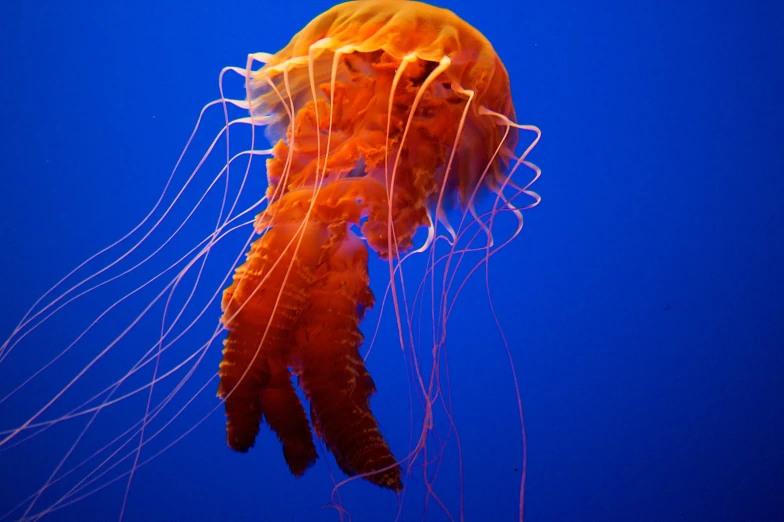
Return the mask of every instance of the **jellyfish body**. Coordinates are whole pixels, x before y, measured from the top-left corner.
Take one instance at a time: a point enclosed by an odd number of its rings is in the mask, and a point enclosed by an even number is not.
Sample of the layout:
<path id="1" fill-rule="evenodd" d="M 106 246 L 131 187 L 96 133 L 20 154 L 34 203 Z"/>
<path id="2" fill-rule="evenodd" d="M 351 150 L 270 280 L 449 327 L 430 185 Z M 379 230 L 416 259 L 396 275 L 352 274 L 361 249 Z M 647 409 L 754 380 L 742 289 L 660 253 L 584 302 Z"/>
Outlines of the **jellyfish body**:
<path id="1" fill-rule="evenodd" d="M 359 327 L 366 310 L 375 304 L 368 271 L 369 248 L 391 263 L 413 247 L 418 230 L 437 226 L 448 203 L 469 204 L 481 187 L 497 190 L 504 182 L 517 141 L 508 75 L 491 45 L 479 32 L 451 12 L 418 2 L 397 0 L 365 1 L 342 3 L 313 20 L 278 54 L 264 57 L 265 64 L 257 70 L 247 69 L 246 88 L 251 119 L 265 126 L 274 145 L 272 157 L 267 161 L 268 205 L 254 223 L 258 236 L 223 297 L 223 324 L 228 331 L 219 372 L 219 396 L 225 401 L 228 446 L 246 452 L 254 443 L 261 422 L 266 422 L 279 437 L 290 472 L 299 477 L 317 458 L 307 413 L 295 390 L 292 375 L 310 403 L 311 425 L 344 472 L 398 492 L 402 487 L 400 467 L 370 410 L 369 398 L 377 390 L 360 354 L 363 337 Z"/>

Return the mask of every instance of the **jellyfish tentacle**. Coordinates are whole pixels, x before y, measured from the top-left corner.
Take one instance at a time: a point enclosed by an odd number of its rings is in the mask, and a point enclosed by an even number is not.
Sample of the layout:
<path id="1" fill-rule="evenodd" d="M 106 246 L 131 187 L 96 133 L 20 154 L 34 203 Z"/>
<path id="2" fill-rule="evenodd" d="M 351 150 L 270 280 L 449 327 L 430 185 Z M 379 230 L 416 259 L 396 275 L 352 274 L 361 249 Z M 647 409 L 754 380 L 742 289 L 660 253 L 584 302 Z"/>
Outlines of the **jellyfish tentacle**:
<path id="1" fill-rule="evenodd" d="M 223 357 L 219 370 L 220 382 L 218 394 L 225 401 L 228 445 L 234 450 L 247 451 L 254 443 L 263 417 L 283 443 L 285 457 L 293 474 L 300 475 L 316 460 L 315 446 L 304 409 L 292 386 L 288 369 L 293 328 L 299 312 L 305 305 L 325 233 L 322 227 L 304 225 L 298 226 L 284 223 L 268 229 L 253 244 L 244 264 L 237 269 L 232 285 L 223 293 L 223 322 L 229 333 L 224 344 Z"/>
<path id="2" fill-rule="evenodd" d="M 260 405 L 266 422 L 277 435 L 282 445 L 285 461 L 294 476 L 299 477 L 318 459 L 311 435 L 309 422 L 300 400 L 295 391 L 286 361 L 278 359 L 276 366 L 277 371 L 271 375 L 270 383 L 263 389 L 260 395 Z"/>
<path id="3" fill-rule="evenodd" d="M 367 309 L 373 305 L 374 298 L 369 286 L 367 246 L 349 229 L 347 222 L 335 222 L 329 226 L 331 237 L 324 249 L 307 307 L 300 314 L 297 324 L 292 359 L 301 386 L 311 405 L 311 416 L 317 436 L 322 439 L 333 454 L 340 468 L 349 476 L 362 475 L 372 483 L 396 491 L 403 489 L 399 466 L 379 429 L 377 421 L 370 408 L 369 398 L 377 389 L 358 351 L 364 339 L 359 329 L 359 325 Z"/>

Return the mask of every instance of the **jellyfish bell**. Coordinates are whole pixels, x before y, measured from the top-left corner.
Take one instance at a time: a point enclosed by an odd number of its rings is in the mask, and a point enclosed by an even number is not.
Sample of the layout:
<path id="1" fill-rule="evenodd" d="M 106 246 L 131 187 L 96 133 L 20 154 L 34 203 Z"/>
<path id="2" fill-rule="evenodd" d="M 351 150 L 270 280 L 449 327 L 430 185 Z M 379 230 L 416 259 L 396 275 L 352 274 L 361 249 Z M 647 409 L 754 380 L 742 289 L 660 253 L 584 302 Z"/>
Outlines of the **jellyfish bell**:
<path id="1" fill-rule="evenodd" d="M 8 403 L 86 345 L 91 354 L 63 386 L 10 425 L 0 425 L 0 450 L 33 443 L 63 423 L 83 422 L 44 483 L 13 507 L 10 517 L 37 519 L 116 482 L 125 489 L 126 501 L 138 470 L 199 426 L 214 426 L 214 410 L 225 411 L 227 446 L 240 453 L 251 450 L 264 424 L 277 436 L 290 474 L 300 477 L 328 453 L 345 477 L 338 476 L 329 499 L 343 512 L 339 492 L 344 483 L 360 480 L 400 493 L 415 472 L 436 509 L 462 514 L 463 502 L 445 506 L 435 488 L 442 449 L 460 428 L 448 419 L 445 439 L 438 432 L 436 410 L 449 411 L 443 365 L 449 317 L 465 282 L 521 231 L 523 211 L 540 201 L 530 187 L 540 171 L 525 159 L 539 138 L 538 128 L 517 123 L 506 69 L 487 38 L 451 12 L 419 2 L 399 0 L 361 1 L 343 3 L 315 18 L 277 54 L 252 53 L 245 67 L 227 67 L 221 75 L 221 98 L 204 109 L 221 111 L 224 124 L 188 175 L 171 178 L 156 206 L 133 230 L 71 272 L 36 303 L 0 349 L 0 358 L 19 355 L 34 335 L 79 301 L 145 272 L 97 311 L 82 330 L 1 399 Z M 384 433 L 401 419 L 378 419 L 370 404 L 373 393 L 394 393 L 370 374 L 369 348 L 399 351 L 408 367 L 407 382 L 412 405 L 409 447 L 393 447 Z M 141 324 L 151 319 L 158 330 L 110 380 L 71 399 L 104 361 L 133 340 Z M 210 227 L 194 242 L 174 254 L 173 245 L 213 192 L 221 193 Z M 74 459 L 100 419 L 141 400 L 137 416 Z M 266 192 L 247 203 L 246 181 L 258 171 L 260 157 L 265 158 Z M 244 81 L 245 97 L 233 99 L 223 93 L 224 77 L 232 72 Z M 505 237 L 496 233 L 496 223 L 508 215 L 516 224 Z M 217 374 L 204 363 L 224 342 Z M 382 318 L 390 317 L 396 334 L 379 338 Z M 512 179 L 523 165 L 534 173 L 521 185 Z M 214 253 L 226 244 L 239 245 L 232 256 L 220 257 Z M 225 163 L 210 177 L 207 165 L 218 155 Z M 135 299 L 142 304 L 137 312 L 116 312 Z M 99 326 L 110 333 L 106 339 L 89 341 Z M 523 151 L 517 152 L 521 130 L 531 135 Z M 197 327 L 213 320 L 218 304 L 222 315 L 205 331 Z M 208 179 L 201 197 L 196 180 Z M 216 389 L 220 401 L 204 403 Z M 373 309 L 375 325 L 363 320 Z M 244 128 L 244 142 L 234 138 Z"/>

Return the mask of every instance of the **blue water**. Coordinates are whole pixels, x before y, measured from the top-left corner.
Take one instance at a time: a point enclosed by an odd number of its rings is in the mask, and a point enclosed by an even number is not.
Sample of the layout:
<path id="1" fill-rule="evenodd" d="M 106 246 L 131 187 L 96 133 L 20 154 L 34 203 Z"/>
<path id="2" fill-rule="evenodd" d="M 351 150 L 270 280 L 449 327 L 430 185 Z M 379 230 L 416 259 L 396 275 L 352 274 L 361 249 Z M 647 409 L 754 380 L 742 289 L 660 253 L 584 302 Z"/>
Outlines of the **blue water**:
<path id="1" fill-rule="evenodd" d="M 438 3 L 453 10 L 488 36 L 509 70 L 519 122 L 539 125 L 544 137 L 530 157 L 544 172 L 534 187 L 544 201 L 526 214 L 523 233 L 491 262 L 490 289 L 515 363 L 528 434 L 526 521 L 784 521 L 784 169 L 781 162 L 784 43 L 779 26 L 784 10 L 773 2 L 523 2 L 444 0 Z M 0 153 L 0 335 L 4 340 L 35 300 L 70 269 L 137 223 L 155 201 L 203 105 L 218 97 L 217 76 L 224 65 L 243 66 L 248 52 L 275 51 L 331 2 L 186 2 L 141 0 L 136 2 L 35 2 L 5 7 L 0 35 L 2 59 Z M 170 449 L 135 472 L 123 521 L 339 520 L 330 503 L 329 459 L 322 458 L 303 479 L 288 475 L 276 439 L 264 427 L 253 451 L 240 456 L 227 449 L 220 409 Z M 482 272 L 465 289 L 450 328 L 449 364 L 454 415 L 464 448 L 465 518 L 471 521 L 516 521 L 522 452 L 516 397 L 506 351 L 489 312 Z M 14 448 L 0 448 L 0 517 L 42 485 L 84 425 L 79 419 Z M 409 392 L 398 341 L 392 335 L 378 340 L 368 364 L 380 389 L 372 405 L 397 455 L 409 448 Z M 399 507 L 395 495 L 356 481 L 342 490 L 342 499 L 355 521 L 393 520 Z M 43 520 L 117 521 L 127 482 L 122 480 Z M 13 402 L 24 413 L 48 398 L 85 363 L 76 361 Z M 69 324 L 91 306 L 79 304 L 20 349 L 45 351 L 74 329 Z M 456 453 L 452 443 L 443 457 L 443 501 L 458 513 Z M 3 393 L 33 372 L 28 356 L 0 364 Z M 106 425 L 142 418 L 144 400 L 107 414 Z M 421 499 L 412 494 L 405 501 L 402 520 L 422 519 Z M 221 354 L 215 342 L 204 360 L 202 376 L 214 372 Z M 0 409 L 0 430 L 18 425 L 17 410 Z M 204 414 L 216 405 L 211 385 L 194 408 Z M 449 520 L 432 499 L 426 510 L 427 520 Z M 407 488 L 422 492 L 421 468 L 406 477 Z M 85 445 L 96 449 L 104 425 L 96 425 Z M 175 438 L 200 418 L 196 415 L 171 429 Z M 52 504 L 56 496 L 41 498 L 40 509 Z"/>

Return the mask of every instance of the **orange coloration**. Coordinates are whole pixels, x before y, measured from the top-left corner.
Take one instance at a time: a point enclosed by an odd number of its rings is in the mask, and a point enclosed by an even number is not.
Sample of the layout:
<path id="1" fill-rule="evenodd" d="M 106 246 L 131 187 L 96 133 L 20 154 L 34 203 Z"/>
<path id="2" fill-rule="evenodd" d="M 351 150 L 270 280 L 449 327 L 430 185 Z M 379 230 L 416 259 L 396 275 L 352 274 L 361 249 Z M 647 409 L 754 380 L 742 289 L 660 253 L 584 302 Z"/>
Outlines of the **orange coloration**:
<path id="1" fill-rule="evenodd" d="M 266 59 L 266 65 L 247 75 L 248 103 L 252 117 L 267 125 L 268 135 L 276 143 L 268 163 L 268 207 L 256 218 L 258 237 L 223 298 L 223 323 L 228 331 L 220 371 L 219 396 L 225 400 L 229 447 L 246 452 L 253 444 L 262 420 L 279 436 L 289 468 L 298 477 L 317 459 L 307 415 L 290 379 L 293 374 L 309 402 L 312 427 L 348 475 L 360 475 L 378 485 L 397 491 L 402 490 L 401 471 L 370 410 L 369 398 L 376 390 L 359 351 L 363 338 L 358 325 L 374 301 L 368 273 L 368 246 L 384 259 L 396 259 L 411 246 L 419 228 L 432 226 L 449 201 L 466 205 L 480 186 L 496 190 L 502 183 L 517 141 L 507 72 L 486 38 L 451 12 L 417 2 L 397 0 L 365 1 L 343 3 L 314 19 L 282 51 Z"/>

